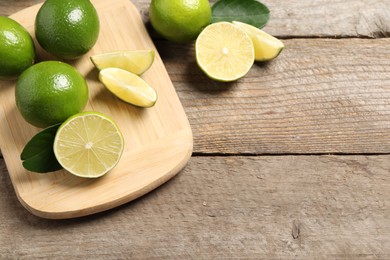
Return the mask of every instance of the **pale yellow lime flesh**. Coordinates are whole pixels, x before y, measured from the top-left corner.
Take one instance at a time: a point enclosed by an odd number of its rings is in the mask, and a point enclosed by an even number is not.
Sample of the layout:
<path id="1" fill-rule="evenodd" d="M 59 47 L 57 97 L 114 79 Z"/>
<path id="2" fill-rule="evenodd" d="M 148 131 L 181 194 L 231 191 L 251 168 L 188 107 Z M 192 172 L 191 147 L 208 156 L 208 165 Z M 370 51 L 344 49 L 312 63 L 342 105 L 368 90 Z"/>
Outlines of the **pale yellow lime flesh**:
<path id="1" fill-rule="evenodd" d="M 122 100 L 133 105 L 141 107 L 153 107 L 157 100 L 157 94 L 155 90 L 145 82 L 142 78 L 132 73 L 122 69 L 114 68 L 107 68 L 100 71 L 99 75 L 99 79 L 106 87 L 109 91 Z"/>
<path id="2" fill-rule="evenodd" d="M 140 50 L 136 51 L 123 51 L 111 52 L 95 55 L 91 57 L 91 60 L 95 66 L 98 70 L 102 70 L 106 68 L 120 68 L 128 71 L 137 75 L 140 75 L 150 68 L 154 60 L 155 54 L 154 50 Z"/>
<path id="3" fill-rule="evenodd" d="M 71 117 L 60 126 L 56 134 L 53 147 L 56 158 L 61 165 L 69 172 L 79 177 L 92 178 L 100 177 L 115 167 L 119 161 L 123 152 L 124 142 L 121 132 L 113 120 L 105 115 L 95 112 L 82 112 Z"/>
<path id="4" fill-rule="evenodd" d="M 283 42 L 271 35 L 267 33 L 260 29 L 248 24 L 236 21 L 232 21 L 234 25 L 243 30 L 249 35 L 253 43 L 255 54 L 255 61 L 268 61 L 273 59 L 277 57 L 281 52 L 284 48 Z"/>
<path id="5" fill-rule="evenodd" d="M 199 66 L 210 78 L 220 81 L 228 82 L 237 80 L 247 74 L 254 62 L 254 50 L 252 42 L 249 36 L 242 30 L 230 23 L 226 22 L 218 22 L 210 25 L 205 28 L 198 37 L 195 44 L 196 55 L 196 59 Z"/>

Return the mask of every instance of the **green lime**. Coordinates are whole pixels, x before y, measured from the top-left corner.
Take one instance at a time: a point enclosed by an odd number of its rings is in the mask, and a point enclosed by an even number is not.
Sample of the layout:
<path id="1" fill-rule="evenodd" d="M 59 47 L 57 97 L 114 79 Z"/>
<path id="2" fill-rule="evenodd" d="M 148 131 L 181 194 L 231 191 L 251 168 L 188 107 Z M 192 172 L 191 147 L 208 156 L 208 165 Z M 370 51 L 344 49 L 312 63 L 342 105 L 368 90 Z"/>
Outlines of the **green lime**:
<path id="1" fill-rule="evenodd" d="M 67 59 L 75 59 L 87 53 L 95 44 L 98 38 L 99 32 L 99 19 L 95 8 L 89 0 L 70 0 L 66 1 L 60 0 L 46 0 L 38 12 L 35 22 L 35 35 L 40 45 L 48 52 L 60 58 Z"/>
<path id="2" fill-rule="evenodd" d="M 84 78 L 75 68 L 68 64 L 57 61 L 45 61 L 32 66 L 22 73 L 18 79 L 15 92 L 16 104 L 21 114 L 27 122 L 38 127 L 45 127 L 63 122 L 71 116 L 83 110 L 88 100 L 88 89 L 87 84 Z"/>
<path id="3" fill-rule="evenodd" d="M 26 69 L 34 63 L 35 54 L 35 50 L 33 41 L 30 35 L 24 27 L 17 22 L 9 18 L 4 16 L 0 16 L 0 79 L 12 79 L 18 76 Z"/>
<path id="4" fill-rule="evenodd" d="M 208 0 L 152 0 L 149 10 L 149 16 L 152 25 L 157 32 L 167 39 L 174 42 L 183 43 L 195 40 L 203 28 L 210 24 L 211 18 L 211 7 Z"/>

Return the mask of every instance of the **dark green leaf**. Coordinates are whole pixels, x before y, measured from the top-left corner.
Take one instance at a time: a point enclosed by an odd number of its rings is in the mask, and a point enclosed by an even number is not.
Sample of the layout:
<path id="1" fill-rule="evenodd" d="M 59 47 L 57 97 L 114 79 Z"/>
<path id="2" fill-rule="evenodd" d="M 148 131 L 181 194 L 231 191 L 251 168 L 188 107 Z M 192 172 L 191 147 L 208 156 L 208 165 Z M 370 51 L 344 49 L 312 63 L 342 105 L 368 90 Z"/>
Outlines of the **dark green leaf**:
<path id="1" fill-rule="evenodd" d="M 42 173 L 46 173 L 56 171 L 62 169 L 62 167 L 58 162 L 53 152 L 53 151 L 46 150 L 27 160 L 23 161 L 23 167 L 28 170 L 33 172 Z"/>
<path id="2" fill-rule="evenodd" d="M 23 160 L 23 167 L 28 170 L 33 172 L 44 173 L 50 172 L 62 169 L 62 166 L 58 162 L 54 155 L 53 146 L 55 136 L 60 124 L 58 124 L 47 128 L 41 131 L 34 136 L 32 138 L 26 145 L 23 150 L 21 154 L 21 160 Z"/>
<path id="3" fill-rule="evenodd" d="M 268 21 L 270 12 L 268 8 L 263 4 L 258 1 L 254 0 L 220 0 L 213 5 L 212 10 L 212 23 L 223 21 L 231 22 L 234 21 L 240 21 L 254 26 L 260 28 L 264 27 Z"/>

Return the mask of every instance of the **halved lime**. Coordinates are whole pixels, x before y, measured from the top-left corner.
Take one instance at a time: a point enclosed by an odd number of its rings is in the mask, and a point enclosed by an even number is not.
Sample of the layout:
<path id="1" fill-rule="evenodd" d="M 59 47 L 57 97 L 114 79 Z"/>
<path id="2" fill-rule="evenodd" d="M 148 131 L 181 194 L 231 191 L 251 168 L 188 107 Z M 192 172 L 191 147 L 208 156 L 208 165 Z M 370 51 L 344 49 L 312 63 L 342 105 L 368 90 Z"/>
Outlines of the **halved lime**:
<path id="1" fill-rule="evenodd" d="M 255 61 L 267 61 L 271 60 L 275 58 L 280 54 L 284 47 L 284 44 L 278 39 L 260 29 L 248 24 L 236 21 L 232 21 L 234 25 L 243 30 L 249 35 L 253 43 L 254 48 L 255 52 Z"/>
<path id="2" fill-rule="evenodd" d="M 217 22 L 206 27 L 197 38 L 195 46 L 197 63 L 204 72 L 211 78 L 220 81 L 233 81 L 238 79 L 247 74 L 254 62 L 254 50 L 252 42 L 249 36 L 242 30 L 231 23 L 225 22 Z"/>
<path id="3" fill-rule="evenodd" d="M 92 178 L 100 177 L 115 167 L 121 157 L 124 146 L 124 141 L 121 131 L 112 119 L 105 115 L 97 112 L 81 112 L 71 117 L 60 126 L 56 134 L 53 147 L 55 156 L 61 166 L 69 172 L 79 177 Z"/>
<path id="4" fill-rule="evenodd" d="M 100 71 L 99 76 L 99 80 L 105 85 L 107 89 L 119 98 L 124 101 L 133 105 L 141 107 L 152 107 L 156 103 L 157 99 L 157 94 L 155 90 L 150 86 L 144 80 L 138 76 L 132 73 L 122 69 L 116 68 L 107 68 Z"/>
<path id="5" fill-rule="evenodd" d="M 95 55 L 90 58 L 93 63 L 98 70 L 102 70 L 106 68 L 120 68 L 128 71 L 137 75 L 140 75 L 150 68 L 154 60 L 155 54 L 154 50 L 139 50 L 137 51 L 123 51 L 111 52 Z"/>

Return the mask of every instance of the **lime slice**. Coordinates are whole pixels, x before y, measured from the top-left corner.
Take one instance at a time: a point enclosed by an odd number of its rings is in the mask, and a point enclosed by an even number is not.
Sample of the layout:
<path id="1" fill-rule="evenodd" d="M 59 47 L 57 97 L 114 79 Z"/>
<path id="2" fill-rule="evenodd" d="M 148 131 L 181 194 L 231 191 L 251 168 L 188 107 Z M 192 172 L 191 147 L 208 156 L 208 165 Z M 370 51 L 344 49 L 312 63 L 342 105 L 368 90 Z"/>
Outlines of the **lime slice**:
<path id="1" fill-rule="evenodd" d="M 254 46 L 255 54 L 255 61 L 267 61 L 271 60 L 275 58 L 280 54 L 284 47 L 284 44 L 280 40 L 265 32 L 258 28 L 248 24 L 236 21 L 232 21 L 234 25 L 243 30 L 249 35 L 252 40 Z"/>
<path id="2" fill-rule="evenodd" d="M 138 51 L 124 51 L 112 52 L 95 55 L 90 58 L 93 63 L 98 70 L 102 70 L 106 68 L 120 68 L 128 71 L 135 74 L 140 75 L 150 68 L 154 60 L 155 52 L 152 50 L 140 50 Z"/>
<path id="3" fill-rule="evenodd" d="M 223 81 L 227 82 L 236 80 L 247 74 L 254 62 L 254 50 L 252 42 L 249 36 L 242 30 L 238 28 L 231 23 L 225 22 L 218 22 L 210 25 L 205 28 L 198 37 L 195 44 L 196 58 L 199 67 L 211 78 L 219 81 Z"/>
<path id="4" fill-rule="evenodd" d="M 105 85 L 107 89 L 119 98 L 124 101 L 133 105 L 141 107 L 152 107 L 156 102 L 157 98 L 157 94 L 155 90 L 150 86 L 140 77 L 132 73 L 122 69 L 116 68 L 107 68 L 100 71 L 99 76 L 99 80 Z"/>
<path id="5" fill-rule="evenodd" d="M 122 154 L 124 145 L 123 137 L 119 129 L 113 120 L 105 115 L 95 112 L 81 112 L 71 117 L 60 126 L 56 134 L 53 147 L 54 153 L 56 158 L 62 167 L 76 176 L 88 178 L 96 178 L 102 176 L 116 166 Z"/>

